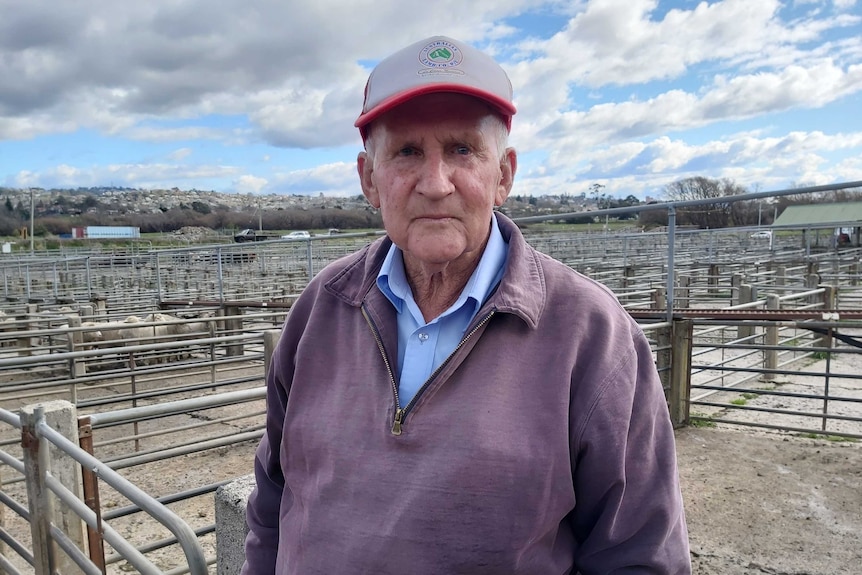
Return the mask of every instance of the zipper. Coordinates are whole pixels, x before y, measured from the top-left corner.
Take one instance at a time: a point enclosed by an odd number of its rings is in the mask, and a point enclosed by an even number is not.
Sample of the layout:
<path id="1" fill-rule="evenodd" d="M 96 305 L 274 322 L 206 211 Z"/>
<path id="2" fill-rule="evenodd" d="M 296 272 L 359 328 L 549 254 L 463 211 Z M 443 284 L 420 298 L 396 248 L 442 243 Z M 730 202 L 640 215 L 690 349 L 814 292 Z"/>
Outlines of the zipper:
<path id="1" fill-rule="evenodd" d="M 495 313 L 495 310 L 491 310 L 465 335 L 452 352 L 431 374 L 404 408 L 401 407 L 396 378 L 382 343 L 378 330 L 368 315 L 364 303 L 361 308 L 363 315 L 371 329 L 389 375 L 395 402 L 395 409 L 391 433 L 397 436 L 402 433 L 402 425 L 406 416 L 411 410 L 424 391 L 468 340 L 488 322 Z"/>
<path id="2" fill-rule="evenodd" d="M 404 417 L 412 408 L 423 392 L 445 367 L 451 359 L 477 331 L 487 323 L 495 313 L 495 309 L 491 311 L 483 317 L 481 321 L 476 324 L 464 337 L 448 357 L 433 371 L 429 377 L 417 391 L 413 398 L 403 410 Z"/>
<path id="3" fill-rule="evenodd" d="M 401 434 L 402 431 L 401 426 L 405 410 L 400 408 L 396 407 L 393 424 L 391 431 L 392 434 L 397 436 Z"/>
<path id="4" fill-rule="evenodd" d="M 371 330 L 386 367 L 395 401 L 395 415 L 393 425 L 391 431 L 393 435 L 401 435 L 401 423 L 403 419 L 404 411 L 400 405 L 400 400 L 398 392 L 398 384 L 378 330 L 376 326 L 369 316 L 367 312 L 365 304 L 362 304 L 361 311 Z"/>

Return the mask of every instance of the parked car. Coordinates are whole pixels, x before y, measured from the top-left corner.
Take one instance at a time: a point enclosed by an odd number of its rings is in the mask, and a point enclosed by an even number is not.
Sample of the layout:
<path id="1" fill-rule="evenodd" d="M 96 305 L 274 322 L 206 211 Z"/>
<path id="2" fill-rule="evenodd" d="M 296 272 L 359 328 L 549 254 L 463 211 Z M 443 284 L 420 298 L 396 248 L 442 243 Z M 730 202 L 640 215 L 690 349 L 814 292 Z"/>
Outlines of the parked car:
<path id="1" fill-rule="evenodd" d="M 283 239 L 307 239 L 311 237 L 309 231 L 294 231 L 280 237 Z"/>
<path id="2" fill-rule="evenodd" d="M 234 240 L 237 242 L 243 242 L 262 241 L 276 239 L 277 236 L 273 233 L 265 232 L 252 229 L 245 229 L 234 235 Z"/>
<path id="3" fill-rule="evenodd" d="M 763 231 L 758 231 L 751 234 L 749 238 L 756 239 L 768 239 L 772 237 L 772 232 L 768 230 L 761 230 Z"/>

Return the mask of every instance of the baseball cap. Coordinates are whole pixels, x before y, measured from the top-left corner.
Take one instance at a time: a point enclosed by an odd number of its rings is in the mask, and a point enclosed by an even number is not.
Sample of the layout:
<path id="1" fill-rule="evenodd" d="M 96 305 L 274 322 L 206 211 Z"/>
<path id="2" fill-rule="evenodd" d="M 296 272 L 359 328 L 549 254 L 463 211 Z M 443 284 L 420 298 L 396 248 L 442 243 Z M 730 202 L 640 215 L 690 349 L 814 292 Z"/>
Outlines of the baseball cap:
<path id="1" fill-rule="evenodd" d="M 363 109 L 355 124 L 365 139 L 368 124 L 389 110 L 417 96 L 437 92 L 452 92 L 470 95 L 485 101 L 505 119 L 507 128 L 511 128 L 511 116 L 517 112 L 512 100 L 513 93 L 511 82 L 502 67 L 490 56 L 467 44 L 445 36 L 433 36 L 402 49 L 381 61 L 371 72 L 366 85 Z"/>

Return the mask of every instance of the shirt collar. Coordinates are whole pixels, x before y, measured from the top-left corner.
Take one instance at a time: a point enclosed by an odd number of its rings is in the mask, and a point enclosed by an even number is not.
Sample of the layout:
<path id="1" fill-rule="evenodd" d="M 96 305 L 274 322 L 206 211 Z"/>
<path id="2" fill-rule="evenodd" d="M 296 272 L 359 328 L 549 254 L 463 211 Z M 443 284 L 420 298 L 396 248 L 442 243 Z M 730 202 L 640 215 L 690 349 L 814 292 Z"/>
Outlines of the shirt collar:
<path id="1" fill-rule="evenodd" d="M 489 238 L 479 262 L 458 299 L 450 308 L 450 310 L 459 308 L 469 301 L 473 305 L 472 315 L 477 311 L 499 282 L 503 274 L 507 257 L 508 246 L 500 231 L 496 218 L 492 217 Z M 392 304 L 398 313 L 402 313 L 406 299 L 413 297 L 404 268 L 402 250 L 392 243 L 377 276 L 377 286 Z"/>

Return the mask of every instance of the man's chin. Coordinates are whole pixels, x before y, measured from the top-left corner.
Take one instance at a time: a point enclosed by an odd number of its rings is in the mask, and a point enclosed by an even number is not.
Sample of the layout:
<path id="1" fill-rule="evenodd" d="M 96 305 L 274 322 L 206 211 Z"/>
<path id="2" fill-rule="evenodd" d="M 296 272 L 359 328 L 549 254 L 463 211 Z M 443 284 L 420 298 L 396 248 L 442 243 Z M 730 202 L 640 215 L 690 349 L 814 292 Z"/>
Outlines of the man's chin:
<path id="1" fill-rule="evenodd" d="M 454 261 L 462 257 L 465 253 L 463 247 L 450 244 L 447 245 L 446 238 L 442 237 L 436 238 L 430 235 L 422 239 L 418 245 L 412 245 L 406 255 L 415 262 L 419 263 L 425 266 L 445 266 Z"/>

